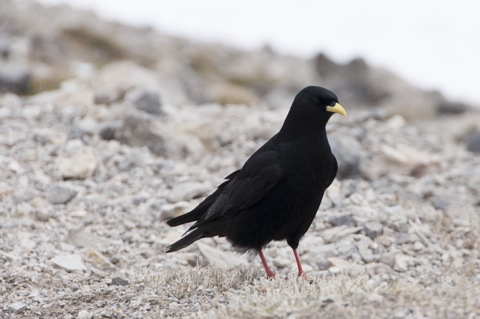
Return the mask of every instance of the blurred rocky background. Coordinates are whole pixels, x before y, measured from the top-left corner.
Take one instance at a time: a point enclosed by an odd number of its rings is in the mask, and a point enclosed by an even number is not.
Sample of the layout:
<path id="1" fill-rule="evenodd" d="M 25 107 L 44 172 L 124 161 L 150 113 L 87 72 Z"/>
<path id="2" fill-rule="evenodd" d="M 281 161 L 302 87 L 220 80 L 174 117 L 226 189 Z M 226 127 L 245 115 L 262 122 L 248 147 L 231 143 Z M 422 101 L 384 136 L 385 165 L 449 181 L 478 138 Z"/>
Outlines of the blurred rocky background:
<path id="1" fill-rule="evenodd" d="M 146 316 L 151 311 L 161 317 L 183 317 L 221 309 L 226 317 L 242 316 L 245 306 L 237 296 L 249 290 L 250 281 L 235 283 L 219 292 L 216 284 L 204 290 L 200 281 L 187 283 L 198 290 L 196 296 L 160 289 L 139 275 L 164 277 L 159 281 L 168 286 L 165 276 L 206 265 L 228 269 L 250 266 L 262 267 L 255 256 L 233 254 L 225 240 L 207 239 L 176 254 L 165 256 L 164 248 L 180 237 L 184 229 L 169 229 L 163 221 L 191 209 L 233 170 L 239 168 L 251 153 L 278 130 L 295 94 L 306 85 L 322 85 L 336 92 L 350 117 L 334 117 L 328 127 L 331 144 L 339 162 L 339 176 L 328 192 L 314 224 L 300 246 L 302 258 L 317 284 L 326 275 L 369 276 L 369 284 L 359 288 L 366 299 L 333 289 L 331 301 L 318 297 L 319 307 L 327 310 L 346 303 L 364 308 L 368 317 L 380 310 L 375 305 L 404 290 L 381 290 L 393 282 L 419 283 L 418 294 L 432 298 L 439 290 L 448 301 L 423 305 L 424 296 L 410 302 L 398 301 L 385 310 L 385 317 L 405 318 L 430 317 L 472 317 L 480 308 L 480 256 L 480 116 L 478 110 L 460 101 L 447 100 L 440 92 L 417 89 L 386 69 L 370 66 L 361 57 L 340 65 L 321 52 L 312 59 L 281 55 L 267 47 L 253 53 L 219 44 L 172 37 L 148 28 L 136 28 L 100 20 L 92 14 L 63 7 L 44 7 L 32 1 L 0 0 L 0 160 L 3 168 L 0 172 L 0 316 L 8 316 L 86 318 Z M 296 269 L 286 243 L 272 243 L 265 252 L 278 272 L 288 274 Z M 270 304 L 252 306 L 254 318 L 278 301 L 269 300 Z M 304 307 L 290 303 L 289 313 L 302 318 Z M 275 283 L 266 282 L 259 291 L 274 289 Z M 213 273 L 204 281 L 214 282 L 218 273 Z M 371 289 L 377 289 L 374 300 L 369 300 Z M 134 291 L 136 302 L 126 302 Z M 449 291 L 449 285 L 462 288 Z M 111 294 L 124 288 L 115 298 Z"/>

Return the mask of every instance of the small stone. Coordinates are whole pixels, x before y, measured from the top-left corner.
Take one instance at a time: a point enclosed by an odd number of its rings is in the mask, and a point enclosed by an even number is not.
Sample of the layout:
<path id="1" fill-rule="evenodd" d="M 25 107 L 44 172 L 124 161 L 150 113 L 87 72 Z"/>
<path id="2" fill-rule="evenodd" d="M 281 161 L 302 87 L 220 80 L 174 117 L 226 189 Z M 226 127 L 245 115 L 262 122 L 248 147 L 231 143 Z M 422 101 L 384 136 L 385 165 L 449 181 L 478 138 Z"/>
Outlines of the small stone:
<path id="1" fill-rule="evenodd" d="M 26 94 L 28 89 L 31 84 L 31 74 L 27 70 L 20 67 L 14 66 L 7 66 L 3 65 L 0 69 L 0 92 L 10 92 L 18 94 Z"/>
<path id="2" fill-rule="evenodd" d="M 395 238 L 394 238 L 390 236 L 385 235 L 381 235 L 376 238 L 376 242 L 377 242 L 383 246 L 386 247 L 390 247 L 394 242 L 395 244 Z"/>
<path id="3" fill-rule="evenodd" d="M 88 147 L 83 147 L 71 156 L 62 156 L 58 158 L 57 166 L 62 177 L 66 179 L 84 179 L 88 178 L 92 176 L 97 167 L 99 162 L 98 158 L 92 148 Z"/>
<path id="4" fill-rule="evenodd" d="M 71 254 L 67 255 L 61 255 L 54 257 L 51 261 L 53 264 L 68 271 L 82 270 L 86 270 L 86 266 L 84 265 L 82 261 L 82 257 L 79 255 L 74 254 Z"/>
<path id="5" fill-rule="evenodd" d="M 120 128 L 121 124 L 120 122 L 115 121 L 113 122 L 107 122 L 100 124 L 98 129 L 98 133 L 101 138 L 105 140 L 111 140 L 115 139 L 115 135 L 117 130 Z"/>
<path id="6" fill-rule="evenodd" d="M 185 182 L 181 184 L 176 185 L 167 197 L 167 202 L 174 203 L 182 201 L 186 201 L 203 196 L 210 191 L 210 186 L 206 183 Z"/>
<path id="7" fill-rule="evenodd" d="M 85 254 L 86 259 L 91 263 L 101 268 L 109 268 L 113 267 L 113 264 L 109 261 L 107 257 L 106 257 L 95 249 L 91 248 L 87 248 L 84 254 Z"/>
<path id="8" fill-rule="evenodd" d="M 129 281 L 120 277 L 115 277 L 113 278 L 112 279 L 111 285 L 112 283 L 112 285 L 123 286 L 129 285 Z"/>
<path id="9" fill-rule="evenodd" d="M 473 153 L 480 154 L 480 130 L 469 135 L 466 140 L 466 144 L 467 150 L 468 150 Z"/>
<path id="10" fill-rule="evenodd" d="M 357 233 L 362 230 L 362 227 L 337 226 L 329 229 L 324 230 L 321 235 L 325 242 L 326 243 L 334 242 L 339 240 L 347 236 L 348 235 Z"/>
<path id="11" fill-rule="evenodd" d="M 342 215 L 337 215 L 331 216 L 328 218 L 328 222 L 333 225 L 336 226 L 350 225 L 352 222 L 352 220 L 351 215 L 347 214 L 340 214 Z"/>
<path id="12" fill-rule="evenodd" d="M 214 248 L 202 243 L 196 243 L 200 251 L 210 265 L 214 265 L 217 267 L 227 269 L 235 268 L 241 265 L 248 266 L 248 263 L 241 257 L 233 254 L 229 252 L 225 252 L 216 248 Z"/>
<path id="13" fill-rule="evenodd" d="M 368 263 L 376 261 L 378 259 L 378 255 L 374 254 L 372 250 L 374 243 L 370 238 L 363 236 L 362 237 L 356 244 L 358 251 L 362 259 L 365 263 Z"/>
<path id="14" fill-rule="evenodd" d="M 83 228 L 79 228 L 81 229 L 71 230 L 68 234 L 67 241 L 68 243 L 77 247 L 91 247 L 98 248 L 107 245 L 108 241 L 104 238 L 91 233 Z"/>
<path id="15" fill-rule="evenodd" d="M 48 192 L 47 198 L 50 203 L 55 205 L 58 204 L 66 204 L 75 197 L 78 193 L 77 191 L 65 186 L 57 185 L 52 187 L 51 187 L 49 191 Z"/>
<path id="16" fill-rule="evenodd" d="M 367 235 L 369 237 L 372 239 L 374 239 L 381 235 L 382 234 L 383 226 L 382 224 L 376 221 L 372 221 L 365 223 L 364 228 Z"/>
<path id="17" fill-rule="evenodd" d="M 182 215 L 186 212 L 187 207 L 189 207 L 189 203 L 182 201 L 171 204 L 166 204 L 161 206 L 159 220 L 161 221 L 176 217 Z"/>
<path id="18" fill-rule="evenodd" d="M 134 104 L 136 108 L 150 114 L 154 114 L 157 115 L 161 114 L 161 104 L 160 97 L 158 93 L 154 91 L 144 90 L 139 89 L 135 89 L 130 91 L 126 94 L 125 99 L 126 100 Z"/>
<path id="19" fill-rule="evenodd" d="M 395 271 L 404 272 L 408 271 L 409 266 L 413 264 L 414 262 L 414 258 L 406 255 L 398 254 L 395 257 L 393 268 Z"/>
<path id="20" fill-rule="evenodd" d="M 414 243 L 413 249 L 416 251 L 420 251 L 424 249 L 426 247 L 420 242 L 418 241 Z"/>
<path id="21" fill-rule="evenodd" d="M 391 268 L 393 268 L 395 264 L 395 253 L 390 252 L 386 252 L 379 257 L 379 262 L 380 262 L 390 267 Z"/>
<path id="22" fill-rule="evenodd" d="M 93 313 L 91 313 L 86 310 L 82 310 L 78 312 L 77 319 L 91 319 L 93 315 L 91 314 Z"/>
<path id="23" fill-rule="evenodd" d="M 27 307 L 27 305 L 25 303 L 21 302 L 17 302 L 10 304 L 8 307 L 8 311 L 15 313 L 18 313 L 16 314 L 23 312 Z"/>
<path id="24" fill-rule="evenodd" d="M 329 262 L 330 266 L 330 268 L 334 267 L 337 270 L 344 270 L 349 268 L 353 265 L 349 262 L 341 258 L 337 257 L 330 257 L 326 260 Z"/>

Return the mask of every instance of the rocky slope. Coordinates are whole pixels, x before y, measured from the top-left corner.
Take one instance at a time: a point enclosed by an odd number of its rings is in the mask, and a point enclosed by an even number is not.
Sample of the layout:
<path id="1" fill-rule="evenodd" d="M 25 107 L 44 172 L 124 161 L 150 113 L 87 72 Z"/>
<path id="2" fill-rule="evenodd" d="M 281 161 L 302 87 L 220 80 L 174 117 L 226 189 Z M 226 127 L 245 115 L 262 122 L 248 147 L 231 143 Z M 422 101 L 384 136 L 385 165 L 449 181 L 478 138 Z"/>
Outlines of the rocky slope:
<path id="1" fill-rule="evenodd" d="M 124 318 L 165 317 L 314 318 L 320 316 L 334 318 L 474 318 L 480 314 L 480 197 L 479 114 L 458 103 L 447 101 L 441 94 L 421 91 L 408 85 L 390 72 L 369 67 L 361 59 L 339 66 L 321 54 L 312 60 L 280 56 L 267 49 L 251 53 L 219 45 L 197 43 L 101 21 L 89 14 L 75 12 L 65 8 L 44 8 L 28 1 L 3 1 L 0 12 L 2 61 L 0 105 L 0 190 L 0 317 L 25 318 Z M 294 258 L 285 242 L 271 243 L 265 253 L 275 270 L 289 279 L 265 280 L 258 257 L 234 254 L 224 239 L 207 239 L 177 253 L 166 255 L 163 250 L 187 229 L 170 229 L 164 221 L 193 207 L 279 128 L 296 91 L 307 84 L 327 85 L 336 91 L 349 113 L 349 118 L 333 118 L 327 130 L 340 167 L 339 176 L 327 193 L 314 223 L 300 245 L 300 254 L 311 281 L 296 280 Z"/>

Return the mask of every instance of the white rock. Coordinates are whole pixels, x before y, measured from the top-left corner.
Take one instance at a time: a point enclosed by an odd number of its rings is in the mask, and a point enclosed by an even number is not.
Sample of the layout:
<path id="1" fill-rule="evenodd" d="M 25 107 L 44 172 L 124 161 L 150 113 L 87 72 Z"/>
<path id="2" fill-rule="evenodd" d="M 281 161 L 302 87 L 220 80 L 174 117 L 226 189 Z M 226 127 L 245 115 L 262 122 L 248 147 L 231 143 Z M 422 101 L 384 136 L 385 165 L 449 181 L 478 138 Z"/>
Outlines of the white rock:
<path id="1" fill-rule="evenodd" d="M 401 254 L 397 254 L 395 257 L 393 268 L 395 270 L 400 272 L 404 272 L 408 271 L 409 266 L 413 265 L 415 260 L 414 258 L 406 255 Z"/>
<path id="2" fill-rule="evenodd" d="M 50 260 L 55 265 L 68 271 L 82 270 L 86 270 L 86 266 L 83 264 L 81 256 L 76 254 L 71 254 L 67 255 L 59 255 Z"/>
<path id="3" fill-rule="evenodd" d="M 70 156 L 60 156 L 57 161 L 57 165 L 59 172 L 63 178 L 68 179 L 85 179 L 92 176 L 98 165 L 99 161 L 97 156 L 92 148 L 88 147 L 83 147 L 72 155 Z"/>
<path id="4" fill-rule="evenodd" d="M 92 318 L 92 314 L 86 310 L 82 310 L 78 312 L 77 319 L 88 319 Z"/>
<path id="5" fill-rule="evenodd" d="M 8 306 L 8 310 L 11 312 L 16 313 L 20 313 L 24 311 L 27 307 L 27 305 L 25 303 L 21 302 L 17 302 L 13 303 Z"/>
<path id="6" fill-rule="evenodd" d="M 174 203 L 182 201 L 187 201 L 204 195 L 212 189 L 208 183 L 186 182 L 185 183 L 177 184 L 167 197 L 167 201 Z"/>
<path id="7" fill-rule="evenodd" d="M 210 265 L 214 265 L 217 267 L 227 269 L 234 268 L 240 266 L 248 266 L 248 262 L 242 257 L 229 252 L 225 252 L 221 250 L 214 248 L 202 243 L 197 243 L 198 248 L 202 254 L 206 259 Z"/>
<path id="8" fill-rule="evenodd" d="M 341 226 L 337 226 L 339 227 L 334 227 L 326 230 L 321 233 L 322 238 L 324 239 L 326 243 L 334 242 L 345 237 L 350 234 L 354 234 L 357 233 L 362 230 L 362 227 L 355 227 Z"/>

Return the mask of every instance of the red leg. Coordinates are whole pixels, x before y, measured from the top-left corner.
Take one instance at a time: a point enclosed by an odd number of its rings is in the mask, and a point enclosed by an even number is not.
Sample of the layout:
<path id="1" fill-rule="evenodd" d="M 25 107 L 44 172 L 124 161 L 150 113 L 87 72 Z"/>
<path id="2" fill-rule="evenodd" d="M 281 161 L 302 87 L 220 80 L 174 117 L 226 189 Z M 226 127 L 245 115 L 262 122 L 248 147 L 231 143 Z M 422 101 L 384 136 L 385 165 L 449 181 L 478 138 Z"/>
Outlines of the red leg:
<path id="1" fill-rule="evenodd" d="M 258 249 L 258 254 L 261 260 L 267 274 L 267 277 L 270 278 L 274 278 L 275 276 L 275 275 L 271 269 L 269 267 L 261 249 L 259 251 Z"/>
<path id="2" fill-rule="evenodd" d="M 294 249 L 292 248 L 296 261 L 298 270 L 298 277 L 303 276 L 306 280 L 307 278 L 303 270 L 298 253 L 297 253 L 296 249 Z"/>

